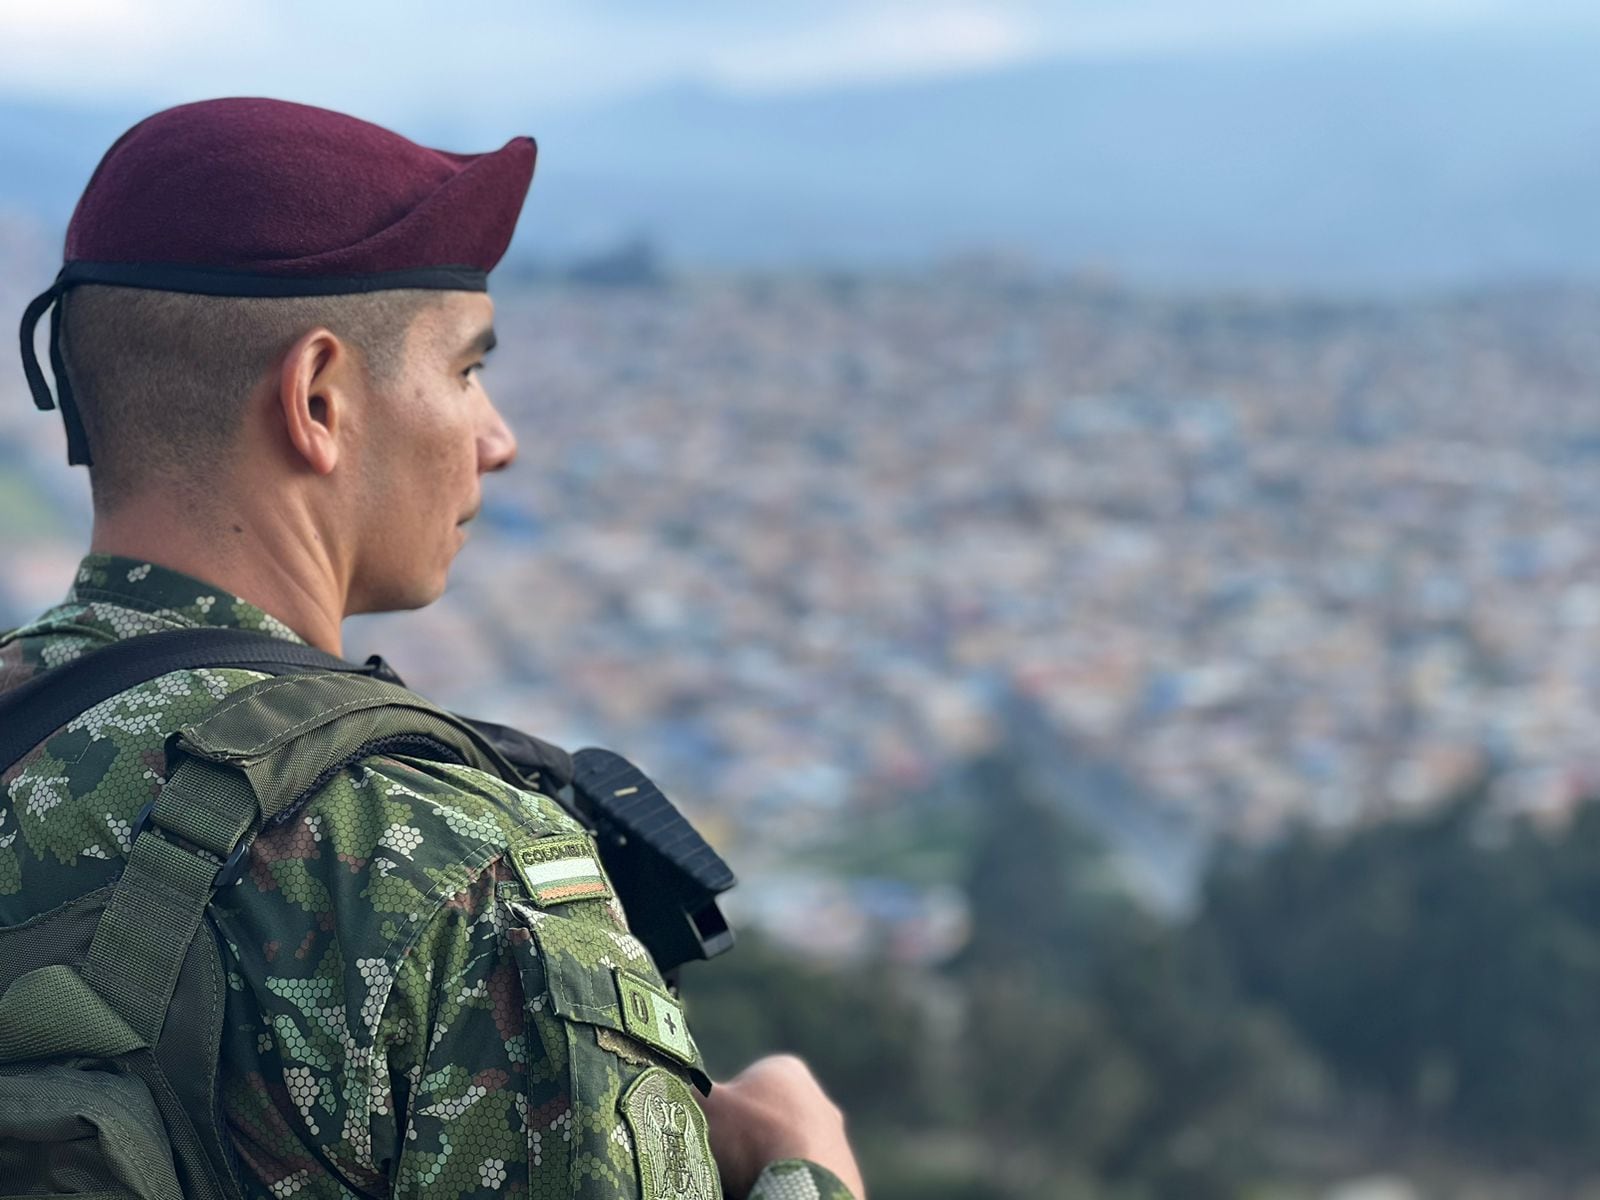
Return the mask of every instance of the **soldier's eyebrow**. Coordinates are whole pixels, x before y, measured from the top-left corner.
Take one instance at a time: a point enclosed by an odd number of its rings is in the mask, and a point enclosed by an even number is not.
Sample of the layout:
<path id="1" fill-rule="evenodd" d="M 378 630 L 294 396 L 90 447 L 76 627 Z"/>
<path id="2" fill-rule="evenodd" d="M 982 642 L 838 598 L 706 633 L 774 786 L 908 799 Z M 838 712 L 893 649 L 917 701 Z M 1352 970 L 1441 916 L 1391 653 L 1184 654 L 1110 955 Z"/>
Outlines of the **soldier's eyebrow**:
<path id="1" fill-rule="evenodd" d="M 462 357 L 484 357 L 497 346 L 497 336 L 492 325 L 481 330 L 462 352 Z"/>

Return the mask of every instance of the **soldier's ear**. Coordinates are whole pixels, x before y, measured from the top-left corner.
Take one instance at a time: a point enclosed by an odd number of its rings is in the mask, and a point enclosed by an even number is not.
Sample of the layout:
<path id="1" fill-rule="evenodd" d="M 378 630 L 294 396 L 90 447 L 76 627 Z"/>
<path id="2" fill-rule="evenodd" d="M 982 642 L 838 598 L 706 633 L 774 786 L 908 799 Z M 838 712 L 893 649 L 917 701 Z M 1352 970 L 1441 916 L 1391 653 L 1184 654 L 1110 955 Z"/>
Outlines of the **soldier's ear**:
<path id="1" fill-rule="evenodd" d="M 302 335 L 286 352 L 278 373 L 277 404 L 290 448 L 317 474 L 329 474 L 339 462 L 341 443 L 349 437 L 353 403 L 353 387 L 360 373 L 358 358 L 332 331 L 320 326 Z"/>

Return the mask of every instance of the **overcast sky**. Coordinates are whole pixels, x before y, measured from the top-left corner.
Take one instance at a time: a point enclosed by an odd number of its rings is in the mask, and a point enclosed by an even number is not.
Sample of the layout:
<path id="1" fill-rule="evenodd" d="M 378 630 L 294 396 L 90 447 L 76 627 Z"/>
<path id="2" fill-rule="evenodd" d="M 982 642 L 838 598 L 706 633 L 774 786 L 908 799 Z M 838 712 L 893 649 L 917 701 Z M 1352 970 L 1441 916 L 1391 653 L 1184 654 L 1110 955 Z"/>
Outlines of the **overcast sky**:
<path id="1" fill-rule="evenodd" d="M 1194 54 L 1391 33 L 1498 27 L 1600 26 L 1600 4 L 1587 0 L 823 0 L 756 4 L 743 0 L 481 0 L 453 5 L 397 0 L 0 0 L 0 96 L 147 109 L 212 95 L 266 94 L 334 107 L 404 126 L 482 123 L 484 113 L 506 113 L 508 129 L 540 111 L 572 108 L 669 83 L 695 82 L 737 91 L 777 91 L 979 69 L 1041 57 Z"/>

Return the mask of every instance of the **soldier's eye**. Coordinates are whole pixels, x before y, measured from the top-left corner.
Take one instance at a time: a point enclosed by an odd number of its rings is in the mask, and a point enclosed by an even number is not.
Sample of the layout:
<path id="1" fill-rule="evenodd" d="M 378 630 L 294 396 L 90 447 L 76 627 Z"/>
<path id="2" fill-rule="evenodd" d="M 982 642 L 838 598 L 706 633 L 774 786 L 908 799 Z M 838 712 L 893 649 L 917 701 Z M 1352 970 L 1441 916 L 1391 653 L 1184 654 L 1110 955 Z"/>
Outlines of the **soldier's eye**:
<path id="1" fill-rule="evenodd" d="M 481 370 L 485 365 L 481 360 L 472 364 L 461 372 L 464 379 L 470 378 L 472 372 L 476 370 Z"/>

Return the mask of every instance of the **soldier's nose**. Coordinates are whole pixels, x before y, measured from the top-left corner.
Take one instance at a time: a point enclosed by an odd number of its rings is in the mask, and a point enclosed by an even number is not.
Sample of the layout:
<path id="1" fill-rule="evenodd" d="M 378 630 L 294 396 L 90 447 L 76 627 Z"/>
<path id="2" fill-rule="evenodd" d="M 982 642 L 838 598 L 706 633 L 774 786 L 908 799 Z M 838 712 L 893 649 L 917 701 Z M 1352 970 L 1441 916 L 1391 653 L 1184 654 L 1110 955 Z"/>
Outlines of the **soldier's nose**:
<path id="1" fill-rule="evenodd" d="M 478 447 L 481 470 L 485 472 L 502 470 L 514 461 L 517 453 L 517 440 L 514 433 L 497 411 L 491 409 L 492 419 L 490 429 L 479 439 Z"/>

